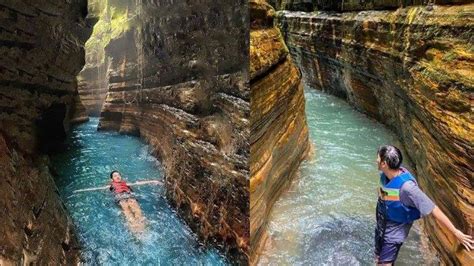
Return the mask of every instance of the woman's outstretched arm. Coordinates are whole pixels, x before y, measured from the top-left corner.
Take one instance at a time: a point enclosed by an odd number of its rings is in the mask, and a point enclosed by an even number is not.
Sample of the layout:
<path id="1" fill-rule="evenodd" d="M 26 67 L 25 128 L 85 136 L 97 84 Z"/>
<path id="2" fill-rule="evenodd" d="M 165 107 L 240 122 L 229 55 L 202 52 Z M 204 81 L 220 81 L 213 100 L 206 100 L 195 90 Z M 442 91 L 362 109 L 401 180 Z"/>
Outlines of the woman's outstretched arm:
<path id="1" fill-rule="evenodd" d="M 150 184 L 163 185 L 163 182 L 159 180 L 142 180 L 144 181 L 139 181 L 132 183 L 128 184 L 129 186 L 132 185 L 141 185 Z M 92 191 L 103 190 L 111 187 L 109 186 L 102 186 L 104 187 L 99 187 L 83 189 L 80 189 L 73 191 L 73 193 L 89 191 Z"/>

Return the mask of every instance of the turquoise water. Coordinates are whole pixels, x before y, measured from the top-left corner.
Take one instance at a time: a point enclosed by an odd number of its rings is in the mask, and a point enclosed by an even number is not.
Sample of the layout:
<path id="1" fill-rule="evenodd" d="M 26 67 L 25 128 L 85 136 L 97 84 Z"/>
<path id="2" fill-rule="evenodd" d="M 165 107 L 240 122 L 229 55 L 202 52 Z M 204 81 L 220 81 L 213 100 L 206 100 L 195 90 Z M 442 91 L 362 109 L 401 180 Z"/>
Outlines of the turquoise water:
<path id="1" fill-rule="evenodd" d="M 52 156 L 53 165 L 58 174 L 56 182 L 57 186 L 75 225 L 81 242 L 83 246 L 83 255 L 86 265 L 223 265 L 227 264 L 225 257 L 214 248 L 206 247 L 199 243 L 196 237 L 171 208 L 164 197 L 164 188 L 156 185 L 137 186 L 133 188 L 148 225 L 143 236 L 137 237 L 129 231 L 120 207 L 114 202 L 112 194 L 108 190 L 89 192 L 73 193 L 74 190 L 107 185 L 110 181 L 109 176 L 110 171 L 116 169 L 122 173 L 122 177 L 129 183 L 139 180 L 162 179 L 161 171 L 157 160 L 149 154 L 148 148 L 139 138 L 111 132 L 97 132 L 98 119 L 92 117 L 90 121 L 73 128 L 69 138 L 67 151 Z"/>
<path id="2" fill-rule="evenodd" d="M 260 259 L 260 265 L 374 265 L 373 246 L 373 239 L 375 223 L 375 206 L 377 198 L 378 174 L 376 163 L 376 151 L 379 146 L 385 144 L 394 144 L 401 147 L 395 136 L 381 125 L 355 110 L 344 101 L 310 88 L 305 89 L 307 119 L 311 141 L 315 148 L 313 157 L 301 164 L 300 176 L 295 179 L 290 187 L 275 204 L 270 217 L 269 232 L 269 240 Z M 397 265 L 414 265 L 435 263 L 424 259 L 427 253 L 421 246 L 420 226 L 416 224 L 412 228 L 408 239 L 401 249 Z M 404 165 L 410 169 L 409 165 Z"/>

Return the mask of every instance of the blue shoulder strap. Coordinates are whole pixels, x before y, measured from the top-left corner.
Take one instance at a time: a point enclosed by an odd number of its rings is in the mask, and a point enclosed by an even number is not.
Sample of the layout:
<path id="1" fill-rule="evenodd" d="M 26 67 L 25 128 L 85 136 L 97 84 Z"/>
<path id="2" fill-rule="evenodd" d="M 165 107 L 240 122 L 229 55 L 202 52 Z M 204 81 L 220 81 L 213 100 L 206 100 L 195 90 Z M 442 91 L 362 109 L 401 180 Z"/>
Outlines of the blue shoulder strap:
<path id="1" fill-rule="evenodd" d="M 407 171 L 408 172 L 403 173 L 390 181 L 390 182 L 386 184 L 387 187 L 392 188 L 400 189 L 405 182 L 410 180 L 414 180 L 413 176 Z"/>

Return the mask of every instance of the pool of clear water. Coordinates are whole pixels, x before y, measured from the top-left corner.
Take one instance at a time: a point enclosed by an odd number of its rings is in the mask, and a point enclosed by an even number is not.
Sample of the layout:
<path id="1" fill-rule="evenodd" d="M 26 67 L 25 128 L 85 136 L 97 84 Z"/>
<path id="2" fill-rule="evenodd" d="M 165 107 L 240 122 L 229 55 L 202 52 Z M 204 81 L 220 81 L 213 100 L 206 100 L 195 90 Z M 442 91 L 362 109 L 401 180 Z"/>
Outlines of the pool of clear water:
<path id="1" fill-rule="evenodd" d="M 136 196 L 147 222 L 147 228 L 142 236 L 138 237 L 129 231 L 120 207 L 115 203 L 112 194 L 108 190 L 74 193 L 75 190 L 107 185 L 110 181 L 109 173 L 116 169 L 122 173 L 122 177 L 129 183 L 140 180 L 163 179 L 158 160 L 150 155 L 148 147 L 137 137 L 108 132 L 97 131 L 98 118 L 91 118 L 89 122 L 74 127 L 67 141 L 67 150 L 52 156 L 53 166 L 58 174 L 56 181 L 60 193 L 71 216 L 83 248 L 82 252 L 85 265 L 228 265 L 226 258 L 215 248 L 202 245 L 191 231 L 168 204 L 164 196 L 164 188 L 158 185 L 134 186 Z"/>
<path id="2" fill-rule="evenodd" d="M 309 127 L 310 140 L 314 146 L 314 155 L 300 166 L 300 176 L 295 179 L 290 187 L 275 204 L 270 216 L 269 239 L 260 258 L 260 265 L 374 265 L 373 246 L 373 239 L 375 223 L 375 206 L 377 198 L 376 190 L 379 176 L 376 164 L 376 152 L 379 145 L 390 144 L 400 146 L 395 135 L 375 121 L 356 111 L 344 101 L 311 88 L 305 88 L 307 122 Z M 428 261 L 422 244 L 419 224 L 415 223 L 411 230 L 409 237 L 401 249 L 397 265 L 408 265 L 431 264 L 434 260 Z M 409 169 L 409 162 L 404 165 Z"/>

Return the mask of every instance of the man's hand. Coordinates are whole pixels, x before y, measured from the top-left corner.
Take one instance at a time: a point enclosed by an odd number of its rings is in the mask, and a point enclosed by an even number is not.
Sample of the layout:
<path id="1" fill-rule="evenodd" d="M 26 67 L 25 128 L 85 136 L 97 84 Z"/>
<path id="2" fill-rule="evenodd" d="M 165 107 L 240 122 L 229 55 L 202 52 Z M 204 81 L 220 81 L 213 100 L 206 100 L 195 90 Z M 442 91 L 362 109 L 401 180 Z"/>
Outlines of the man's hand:
<path id="1" fill-rule="evenodd" d="M 467 235 L 462 232 L 455 227 L 449 219 L 436 205 L 432 212 L 433 216 L 442 224 L 448 228 L 456 237 L 461 244 L 469 251 L 474 249 L 474 241 L 470 235 Z"/>
<path id="2" fill-rule="evenodd" d="M 472 250 L 474 250 L 474 241 L 472 237 L 472 236 L 464 234 L 464 233 L 457 229 L 456 229 L 454 233 L 459 242 L 469 251 Z"/>

